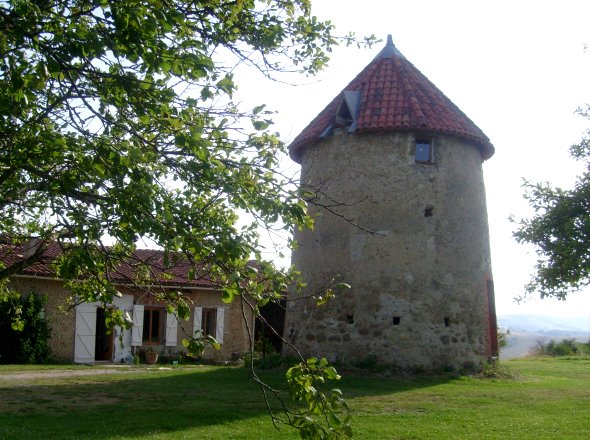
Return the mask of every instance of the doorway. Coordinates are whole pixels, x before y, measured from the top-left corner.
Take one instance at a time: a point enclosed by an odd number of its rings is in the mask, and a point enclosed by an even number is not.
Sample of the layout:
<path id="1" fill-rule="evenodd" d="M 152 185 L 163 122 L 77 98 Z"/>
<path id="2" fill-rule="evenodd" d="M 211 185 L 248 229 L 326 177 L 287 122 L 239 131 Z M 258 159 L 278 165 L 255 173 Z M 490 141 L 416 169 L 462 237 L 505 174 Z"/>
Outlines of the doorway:
<path id="1" fill-rule="evenodd" d="M 106 322 L 105 309 L 100 307 L 96 309 L 96 322 L 95 345 L 95 360 L 100 361 L 113 361 L 113 332 L 108 333 Z"/>

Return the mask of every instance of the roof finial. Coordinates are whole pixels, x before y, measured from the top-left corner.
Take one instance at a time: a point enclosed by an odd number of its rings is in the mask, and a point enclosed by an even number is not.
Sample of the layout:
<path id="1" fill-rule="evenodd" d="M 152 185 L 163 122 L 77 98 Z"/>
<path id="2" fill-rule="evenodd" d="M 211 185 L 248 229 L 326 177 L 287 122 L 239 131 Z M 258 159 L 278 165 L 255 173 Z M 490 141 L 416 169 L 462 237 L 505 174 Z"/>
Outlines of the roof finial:
<path id="1" fill-rule="evenodd" d="M 388 33 L 386 45 L 385 46 L 382 50 L 377 56 L 376 58 L 391 58 L 396 56 L 400 57 L 404 57 L 403 56 L 395 46 L 393 42 L 392 35 Z"/>

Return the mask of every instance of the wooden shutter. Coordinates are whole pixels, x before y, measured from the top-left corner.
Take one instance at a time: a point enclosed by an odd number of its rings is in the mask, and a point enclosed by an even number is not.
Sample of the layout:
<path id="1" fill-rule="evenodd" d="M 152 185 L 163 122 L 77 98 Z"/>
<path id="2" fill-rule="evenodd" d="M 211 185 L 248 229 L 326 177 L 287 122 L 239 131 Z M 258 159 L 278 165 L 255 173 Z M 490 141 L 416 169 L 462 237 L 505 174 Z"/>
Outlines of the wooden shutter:
<path id="1" fill-rule="evenodd" d="M 133 346 L 141 346 L 143 337 L 143 327 L 144 305 L 133 305 L 133 322 L 131 344 Z"/>
<path id="2" fill-rule="evenodd" d="M 197 332 L 202 332 L 202 307 L 195 307 L 193 313 L 193 336 L 196 336 Z"/>
<path id="3" fill-rule="evenodd" d="M 93 362 L 95 358 L 96 318 L 96 304 L 90 303 L 83 303 L 76 306 L 75 340 L 74 355 L 74 362 L 79 363 L 84 363 Z"/>
<path id="4" fill-rule="evenodd" d="M 165 346 L 177 346 L 177 321 L 176 316 L 172 313 L 166 313 L 166 323 Z"/>
<path id="5" fill-rule="evenodd" d="M 225 309 L 223 307 L 219 307 L 217 308 L 216 319 L 216 327 L 215 338 L 218 343 L 223 343 L 224 337 L 224 313 Z"/>
<path id="6" fill-rule="evenodd" d="M 120 327 L 116 327 L 114 337 L 114 346 L 115 354 L 113 360 L 115 363 L 124 360 L 132 359 L 131 348 L 131 329 L 125 329 Z M 133 296 L 131 295 L 123 294 L 122 297 L 113 297 L 113 305 L 120 309 L 132 319 L 133 301 Z"/>

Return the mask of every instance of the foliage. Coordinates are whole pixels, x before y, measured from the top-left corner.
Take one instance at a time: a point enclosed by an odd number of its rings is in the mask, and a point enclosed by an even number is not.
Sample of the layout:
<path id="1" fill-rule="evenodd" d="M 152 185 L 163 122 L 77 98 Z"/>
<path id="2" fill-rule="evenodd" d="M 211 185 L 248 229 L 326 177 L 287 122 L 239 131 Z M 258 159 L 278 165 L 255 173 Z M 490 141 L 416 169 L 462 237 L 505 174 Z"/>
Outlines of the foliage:
<path id="1" fill-rule="evenodd" d="M 496 360 L 497 361 L 489 362 L 484 364 L 482 370 L 473 376 L 480 378 L 491 379 L 518 379 L 520 378 L 519 374 L 512 370 L 505 362 L 501 362 Z"/>
<path id="2" fill-rule="evenodd" d="M 284 358 L 281 353 L 277 352 L 269 339 L 262 335 L 255 341 L 252 351 L 244 355 L 244 365 L 249 368 L 252 365 L 257 368 L 262 369 L 271 369 L 290 364 L 288 363 L 293 359 Z"/>
<path id="3" fill-rule="evenodd" d="M 509 337 L 511 334 L 510 329 L 498 329 L 497 333 L 498 339 L 498 346 L 500 350 L 504 349 L 505 348 L 509 345 Z"/>
<path id="4" fill-rule="evenodd" d="M 266 396 L 270 394 L 283 410 L 283 416 L 271 409 L 268 397 L 269 410 L 274 424 L 278 429 L 282 425 L 295 426 L 299 431 L 300 437 L 304 439 L 327 439 L 352 438 L 352 429 L 350 423 L 350 411 L 341 391 L 337 389 L 325 389 L 328 382 L 341 378 L 334 367 L 325 358 L 319 359 L 315 358 L 303 359 L 288 368 L 285 374 L 291 399 L 304 404 L 303 409 L 287 409 L 281 390 L 266 383 L 254 371 L 255 367 L 260 370 L 276 369 L 290 365 L 295 361 L 291 358 L 285 357 L 275 351 L 273 345 L 262 335 L 254 344 L 251 351 L 244 356 L 244 365 L 253 372 L 253 380 L 258 383 Z"/>
<path id="5" fill-rule="evenodd" d="M 268 353 L 276 352 L 275 348 L 269 339 L 262 333 L 256 340 L 253 348 L 255 352 L 259 353 L 263 356 Z"/>
<path id="6" fill-rule="evenodd" d="M 584 345 L 579 343 L 573 338 L 559 340 L 558 341 L 551 339 L 548 343 L 543 339 L 538 340 L 535 345 L 530 348 L 530 352 L 534 355 L 541 356 L 570 356 L 577 355 L 580 351 L 580 345 Z"/>
<path id="7" fill-rule="evenodd" d="M 289 391 L 292 398 L 298 401 L 303 401 L 306 405 L 305 411 L 293 416 L 292 424 L 300 429 L 301 438 L 306 439 L 324 438 L 328 439 L 352 437 L 352 429 L 350 423 L 350 410 L 339 389 L 331 389 L 327 394 L 321 390 L 327 380 L 339 380 L 340 378 L 335 369 L 324 359 L 311 358 L 290 368 L 286 374 L 289 385 Z M 321 423 L 324 416 L 327 423 Z"/>
<path id="8" fill-rule="evenodd" d="M 49 346 L 50 330 L 48 323 L 43 313 L 46 298 L 31 292 L 24 298 L 18 292 L 5 288 L 0 296 L 0 345 L 0 363 L 18 363 L 25 364 L 46 363 L 52 358 Z M 14 314 L 18 316 L 18 320 L 13 319 Z"/>
<path id="9" fill-rule="evenodd" d="M 287 365 L 287 360 L 280 353 L 274 352 L 270 352 L 263 355 L 258 352 L 252 353 L 246 353 L 243 358 L 245 367 L 250 368 L 252 364 L 255 368 L 262 369 L 270 369 L 277 368 L 282 366 Z"/>
<path id="10" fill-rule="evenodd" d="M 532 218 L 521 220 L 514 235 L 519 243 L 529 243 L 537 247 L 538 259 L 536 265 L 536 271 L 526 289 L 527 293 L 539 292 L 541 297 L 553 296 L 563 300 L 570 293 L 590 284 L 590 128 L 579 143 L 571 146 L 570 155 L 577 160 L 586 162 L 588 166 L 586 171 L 578 178 L 573 188 L 568 190 L 554 187 L 547 183 L 538 183 L 524 182 L 525 197 L 536 213 Z M 590 120 L 590 105 L 583 109 L 578 109 L 578 114 Z"/>
<path id="11" fill-rule="evenodd" d="M 331 24 L 312 17 L 308 0 L 293 0 L 277 2 L 149 1 L 109 2 L 102 0 L 36 2 L 16 0 L 0 3 L 0 141 L 0 222 L 4 239 L 16 244 L 36 236 L 38 250 L 19 264 L 0 269 L 1 279 L 40 259 L 49 240 L 57 240 L 65 250 L 55 269 L 58 276 L 68 281 L 73 294 L 90 301 L 110 302 L 116 293 L 111 279 L 122 261 L 131 261 L 136 268 L 134 281 L 140 284 L 151 276 L 148 262 L 138 261 L 133 252 L 138 239 L 147 239 L 165 250 L 169 266 L 180 255 L 194 264 L 193 276 L 211 275 L 220 281 L 227 303 L 247 287 L 261 298 L 255 272 L 245 265 L 253 254 L 259 258 L 256 223 L 239 227 L 239 213 L 248 212 L 262 225 L 311 226 L 304 201 L 275 170 L 284 147 L 277 134 L 270 131 L 269 112 L 261 105 L 246 111 L 238 109 L 230 100 L 238 84 L 232 73 L 236 64 L 249 63 L 268 75 L 293 65 L 311 75 L 323 66 L 335 41 Z M 285 280 L 266 265 L 265 274 L 277 282 L 264 284 L 264 291 L 273 293 Z M 189 312 L 172 299 L 183 318 Z M 130 324 L 119 316 L 118 324 Z M 115 245 L 106 246 L 105 236 Z"/>
<path id="12" fill-rule="evenodd" d="M 262 104 L 252 109 L 241 109 L 231 101 L 240 79 L 234 75 L 237 66 L 248 65 L 270 78 L 287 69 L 313 75 L 325 65 L 332 47 L 338 42 L 331 23 L 313 17 L 309 0 L 256 1 L 136 0 L 116 2 L 105 0 L 11 0 L 0 2 L 0 162 L 0 229 L 3 243 L 15 245 L 34 242 L 29 253 L 15 263 L 0 268 L 0 281 L 41 260 L 48 245 L 56 240 L 63 252 L 55 265 L 55 274 L 65 281 L 76 301 L 98 301 L 107 306 L 118 293 L 113 279 L 124 262 L 133 266 L 134 274 L 128 281 L 139 286 L 154 285 L 153 267 L 134 253 L 138 240 L 143 239 L 163 249 L 165 267 L 171 267 L 181 258 L 192 264 L 191 278 L 206 276 L 218 282 L 225 303 L 247 295 L 253 309 L 280 298 L 288 284 L 299 285 L 292 271 L 283 272 L 260 260 L 257 227 L 276 228 L 311 227 L 313 223 L 300 194 L 276 169 L 285 149 L 277 133 L 271 132 L 271 112 Z M 187 319 L 190 309 L 184 296 L 154 286 L 150 292 L 181 319 Z M 115 308 L 107 308 L 107 321 L 113 325 L 131 326 L 130 317 Z M 186 341 L 186 348 L 196 354 L 215 341 L 197 337 Z M 243 212 L 255 219 L 249 224 L 239 223 Z M 246 263 L 253 255 L 260 262 L 255 269 Z M 353 42 L 351 34 L 342 40 Z"/>

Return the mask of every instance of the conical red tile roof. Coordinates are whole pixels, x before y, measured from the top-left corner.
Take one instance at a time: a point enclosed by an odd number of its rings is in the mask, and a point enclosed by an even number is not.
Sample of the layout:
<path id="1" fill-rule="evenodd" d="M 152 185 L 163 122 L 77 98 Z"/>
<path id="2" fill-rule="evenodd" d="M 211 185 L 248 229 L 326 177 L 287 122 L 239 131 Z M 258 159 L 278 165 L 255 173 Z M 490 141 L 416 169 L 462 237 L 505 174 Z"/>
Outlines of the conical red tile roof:
<path id="1" fill-rule="evenodd" d="M 480 149 L 483 161 L 494 155 L 494 148 L 487 136 L 449 99 L 397 50 L 389 35 L 387 44 L 377 56 L 294 140 L 289 148 L 291 158 L 299 163 L 303 150 L 309 145 L 320 141 L 330 135 L 336 124 L 336 117 L 346 92 L 350 98 L 350 92 L 360 93 L 360 100 L 357 109 L 356 125 L 354 122 L 348 130 L 358 132 L 398 130 L 420 130 L 455 135 L 471 141 Z"/>

